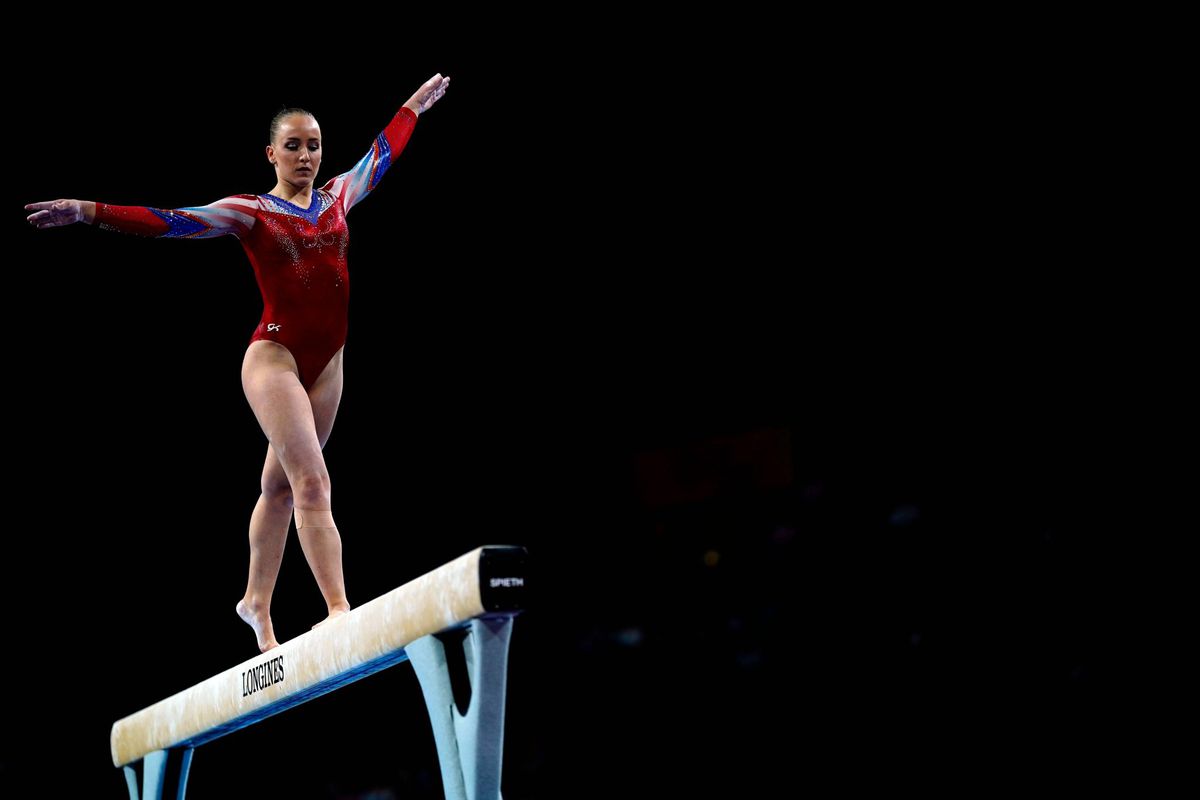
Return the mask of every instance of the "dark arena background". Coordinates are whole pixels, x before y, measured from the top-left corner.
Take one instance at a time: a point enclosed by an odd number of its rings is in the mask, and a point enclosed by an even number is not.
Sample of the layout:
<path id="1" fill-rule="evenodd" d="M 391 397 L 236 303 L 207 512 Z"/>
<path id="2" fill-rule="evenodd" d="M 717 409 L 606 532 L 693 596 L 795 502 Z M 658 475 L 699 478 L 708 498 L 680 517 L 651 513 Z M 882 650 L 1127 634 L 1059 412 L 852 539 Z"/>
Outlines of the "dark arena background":
<path id="1" fill-rule="evenodd" d="M 958 48 L 878 50 L 851 36 L 819 57 L 769 46 L 742 59 L 696 43 L 669 51 L 651 41 L 407 49 L 398 33 L 365 57 L 324 46 L 290 51 L 277 28 L 249 57 L 161 39 L 67 50 L 60 58 L 81 68 L 52 81 L 35 65 L 11 67 L 7 158 L 17 177 L 6 225 L 20 252 L 7 268 L 10 476 L 5 567 L 9 597 L 0 796 L 121 797 L 126 790 L 107 748 L 113 721 L 255 655 L 253 634 L 233 613 L 246 581 L 248 527 L 266 444 L 240 389 L 239 365 L 262 308 L 252 269 L 237 240 L 151 240 L 80 226 L 37 231 L 24 222 L 23 203 L 65 197 L 176 209 L 274 185 L 264 154 L 268 121 L 280 105 L 303 105 L 318 116 L 326 150 L 317 185 L 353 165 L 403 102 L 436 71 L 453 80 L 375 192 L 349 214 L 351 303 L 343 401 L 327 451 L 351 603 L 361 604 L 483 543 L 526 545 L 533 568 L 530 606 L 515 622 L 510 659 L 503 784 L 505 799 L 601 797 L 767 797 L 864 790 L 971 792 L 1111 774 L 1119 615 L 1108 577 L 1115 545 L 1091 498 L 1106 445 L 1091 415 L 1099 347 L 1077 307 L 1078 283 L 1047 255 L 1046 188 L 1014 208 L 1009 191 L 1027 167 L 1022 132 L 1055 116 L 1036 99 L 998 114 L 982 97 L 1004 98 L 1005 82 Z M 198 749 L 189 798 L 441 798 L 435 747 L 417 682 L 403 665 Z M 324 616 L 324 605 L 292 534 L 272 608 L 277 635 L 292 639 Z"/>

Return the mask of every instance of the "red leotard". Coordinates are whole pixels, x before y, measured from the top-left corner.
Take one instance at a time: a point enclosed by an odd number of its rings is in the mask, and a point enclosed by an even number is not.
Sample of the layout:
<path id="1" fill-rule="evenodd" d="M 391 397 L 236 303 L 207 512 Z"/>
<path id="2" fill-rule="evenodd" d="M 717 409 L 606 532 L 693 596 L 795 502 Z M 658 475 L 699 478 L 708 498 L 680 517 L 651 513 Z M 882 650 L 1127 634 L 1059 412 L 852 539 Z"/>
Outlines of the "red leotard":
<path id="1" fill-rule="evenodd" d="M 313 191 L 311 205 L 306 209 L 272 195 L 233 194 L 209 205 L 166 210 L 141 206 L 117 206 L 97 202 L 94 225 L 137 235 L 168 238 L 209 238 L 230 234 L 239 239 L 254 268 L 265 307 L 262 318 L 250 341 L 265 339 L 284 345 L 296 360 L 301 384 L 309 389 L 346 340 L 349 285 L 346 257 L 348 236 L 345 214 L 371 191 L 407 143 L 418 116 L 403 106 L 374 142 L 370 151 L 351 169 Z"/>

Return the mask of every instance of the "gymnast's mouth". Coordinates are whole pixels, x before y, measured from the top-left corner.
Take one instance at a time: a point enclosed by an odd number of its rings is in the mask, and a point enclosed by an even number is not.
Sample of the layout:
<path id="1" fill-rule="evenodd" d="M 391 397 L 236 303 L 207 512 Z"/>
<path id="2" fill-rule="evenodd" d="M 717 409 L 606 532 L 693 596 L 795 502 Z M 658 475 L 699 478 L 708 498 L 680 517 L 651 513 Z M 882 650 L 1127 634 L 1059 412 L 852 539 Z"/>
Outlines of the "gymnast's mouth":
<path id="1" fill-rule="evenodd" d="M 299 166 L 298 171 L 307 172 L 311 172 L 311 168 L 307 167 L 300 167 Z"/>

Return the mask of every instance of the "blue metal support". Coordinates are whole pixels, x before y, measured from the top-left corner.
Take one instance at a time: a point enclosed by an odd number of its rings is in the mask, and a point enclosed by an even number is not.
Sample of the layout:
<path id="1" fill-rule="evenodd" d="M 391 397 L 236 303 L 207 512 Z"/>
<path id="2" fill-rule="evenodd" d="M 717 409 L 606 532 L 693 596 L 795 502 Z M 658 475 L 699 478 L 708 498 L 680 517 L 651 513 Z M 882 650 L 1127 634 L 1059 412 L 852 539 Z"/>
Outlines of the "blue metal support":
<path id="1" fill-rule="evenodd" d="M 123 767 L 124 776 L 126 780 L 127 788 L 130 794 L 130 800 L 139 800 L 139 796 L 136 771 L 133 765 L 127 765 Z"/>
<path id="2" fill-rule="evenodd" d="M 140 800 L 162 800 L 168 781 L 173 780 L 176 786 L 175 791 L 167 794 L 173 794 L 176 800 L 185 800 L 186 786 L 191 764 L 194 748 L 179 748 L 168 750 L 160 750 L 149 753 L 141 762 L 143 785 L 140 795 Z M 134 765 L 126 765 L 123 770 L 131 800 L 139 800 L 139 794 L 137 786 L 137 771 Z"/>
<path id="3" fill-rule="evenodd" d="M 472 619 L 461 642 L 461 655 L 465 660 L 466 686 L 456 685 L 452 679 L 450 661 L 459 657 L 457 637 L 447 633 L 423 637 L 405 648 L 421 685 L 433 728 L 447 800 L 500 800 L 507 659 L 513 616 L 495 616 Z"/>

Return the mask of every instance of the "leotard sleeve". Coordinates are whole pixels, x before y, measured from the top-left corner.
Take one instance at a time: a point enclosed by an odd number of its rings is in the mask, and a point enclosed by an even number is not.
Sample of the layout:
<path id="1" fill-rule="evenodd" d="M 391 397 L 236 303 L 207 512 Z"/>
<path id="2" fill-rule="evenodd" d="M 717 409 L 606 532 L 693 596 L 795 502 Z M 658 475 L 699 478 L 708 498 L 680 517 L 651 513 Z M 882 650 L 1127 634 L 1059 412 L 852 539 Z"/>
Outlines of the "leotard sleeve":
<path id="1" fill-rule="evenodd" d="M 342 200 L 344 211 L 348 211 L 374 189 L 384 174 L 406 146 L 417 120 L 417 115 L 406 107 L 401 107 L 383 131 L 375 138 L 371 148 L 352 169 L 335 177 L 325 184 L 324 189 Z"/>
<path id="2" fill-rule="evenodd" d="M 143 236 L 161 238 L 211 238 L 230 234 L 242 239 L 253 227 L 256 219 L 257 199 L 252 195 L 232 195 L 205 206 L 162 209 L 143 206 L 123 206 L 97 202 L 93 224 L 105 229 Z"/>

